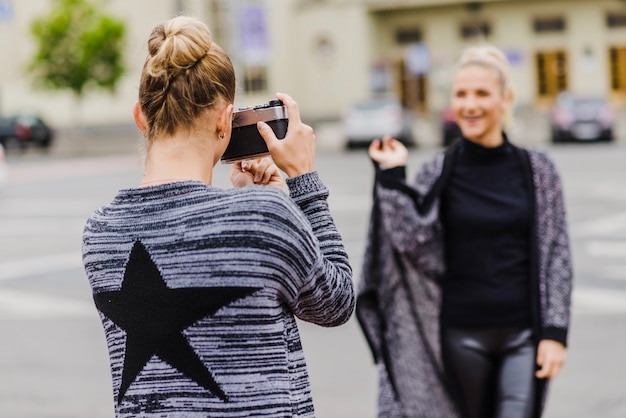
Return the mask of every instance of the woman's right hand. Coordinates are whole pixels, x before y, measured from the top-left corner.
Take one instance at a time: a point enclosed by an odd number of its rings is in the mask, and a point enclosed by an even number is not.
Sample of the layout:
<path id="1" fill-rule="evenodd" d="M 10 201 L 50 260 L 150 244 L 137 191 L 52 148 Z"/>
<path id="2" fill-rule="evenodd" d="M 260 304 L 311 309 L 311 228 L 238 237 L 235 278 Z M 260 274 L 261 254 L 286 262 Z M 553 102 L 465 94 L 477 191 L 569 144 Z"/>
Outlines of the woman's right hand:
<path id="1" fill-rule="evenodd" d="M 382 140 L 376 139 L 369 145 L 368 153 L 371 159 L 378 163 L 382 169 L 390 169 L 392 168 L 406 165 L 408 158 L 408 151 L 405 145 L 399 141 L 388 136 L 384 136 Z"/>
<path id="2" fill-rule="evenodd" d="M 288 115 L 288 127 L 286 135 L 284 139 L 277 139 L 270 126 L 263 122 L 258 122 L 257 127 L 261 135 L 264 139 L 274 163 L 290 177 L 293 177 L 310 172 L 314 170 L 315 156 L 315 136 L 312 128 L 301 121 L 298 105 L 289 95 L 281 93 L 277 93 L 277 98 L 282 101 L 287 109 Z"/>

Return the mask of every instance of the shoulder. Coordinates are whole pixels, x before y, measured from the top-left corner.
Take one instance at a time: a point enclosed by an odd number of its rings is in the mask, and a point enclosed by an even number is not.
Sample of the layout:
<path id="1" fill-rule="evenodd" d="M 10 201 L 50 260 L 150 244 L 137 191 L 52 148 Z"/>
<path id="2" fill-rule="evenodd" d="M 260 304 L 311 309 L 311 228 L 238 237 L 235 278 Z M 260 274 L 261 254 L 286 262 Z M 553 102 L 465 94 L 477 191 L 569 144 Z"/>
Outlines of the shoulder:
<path id="1" fill-rule="evenodd" d="M 415 178 L 416 185 L 421 189 L 430 189 L 441 175 L 443 171 L 444 162 L 447 157 L 446 149 L 438 151 L 423 163 L 422 164 Z"/>
<path id="2" fill-rule="evenodd" d="M 547 151 L 542 149 L 534 148 L 526 149 L 530 160 L 532 169 L 535 174 L 543 175 L 547 175 L 558 176 L 557 168 L 555 163 L 553 159 Z"/>

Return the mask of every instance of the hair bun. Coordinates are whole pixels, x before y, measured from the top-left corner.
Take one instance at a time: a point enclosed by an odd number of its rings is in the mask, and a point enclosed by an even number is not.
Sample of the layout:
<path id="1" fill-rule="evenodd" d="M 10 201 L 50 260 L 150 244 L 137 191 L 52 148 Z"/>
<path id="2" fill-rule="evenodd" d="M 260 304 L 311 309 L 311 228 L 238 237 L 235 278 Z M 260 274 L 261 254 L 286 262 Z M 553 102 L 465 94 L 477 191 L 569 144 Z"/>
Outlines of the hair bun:
<path id="1" fill-rule="evenodd" d="M 163 77 L 172 78 L 194 65 L 209 53 L 213 42 L 210 32 L 204 23 L 191 17 L 180 16 L 170 20 L 153 32 L 148 42 L 149 57 L 146 62 L 145 69 L 152 77 L 158 78 Z"/>

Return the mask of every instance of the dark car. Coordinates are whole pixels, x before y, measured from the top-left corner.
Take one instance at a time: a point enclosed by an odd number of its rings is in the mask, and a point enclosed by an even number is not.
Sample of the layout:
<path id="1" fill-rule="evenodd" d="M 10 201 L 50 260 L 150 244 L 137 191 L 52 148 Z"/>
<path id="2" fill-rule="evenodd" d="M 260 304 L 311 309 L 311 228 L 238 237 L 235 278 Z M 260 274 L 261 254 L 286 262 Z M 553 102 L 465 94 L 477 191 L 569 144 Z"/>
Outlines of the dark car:
<path id="1" fill-rule="evenodd" d="M 577 97 L 570 94 L 561 94 L 557 99 L 555 104 L 551 112 L 551 130 L 552 142 L 581 141 L 595 141 L 600 140 L 609 141 L 613 140 L 613 129 L 615 121 L 615 113 L 613 108 L 607 99 L 599 97 Z"/>
<path id="2" fill-rule="evenodd" d="M 7 148 L 16 148 L 23 149 L 28 146 L 33 145 L 45 148 L 50 146 L 54 137 L 54 132 L 41 118 L 35 115 L 27 114 L 20 114 L 9 117 L 0 117 L 0 143 Z"/>

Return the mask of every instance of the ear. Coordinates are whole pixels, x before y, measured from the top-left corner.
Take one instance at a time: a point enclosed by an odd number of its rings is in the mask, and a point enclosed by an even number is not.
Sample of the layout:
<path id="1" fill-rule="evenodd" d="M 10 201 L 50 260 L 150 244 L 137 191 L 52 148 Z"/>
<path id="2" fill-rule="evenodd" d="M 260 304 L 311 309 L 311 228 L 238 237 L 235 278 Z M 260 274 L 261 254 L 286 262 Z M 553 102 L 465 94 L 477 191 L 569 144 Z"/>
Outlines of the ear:
<path id="1" fill-rule="evenodd" d="M 513 100 L 512 92 L 510 90 L 502 93 L 502 98 L 500 106 L 501 112 L 504 114 L 508 112 L 511 108 Z"/>
<path id="2" fill-rule="evenodd" d="M 226 138 L 230 138 L 232 128 L 232 124 L 233 104 L 229 103 L 221 108 L 217 116 L 216 130 L 217 128 L 216 136 L 219 137 L 222 135 Z"/>
<path id="3" fill-rule="evenodd" d="M 142 111 L 138 101 L 134 104 L 133 111 L 133 115 L 136 125 L 141 132 L 145 135 L 147 129 L 147 125 L 145 116 Z"/>

